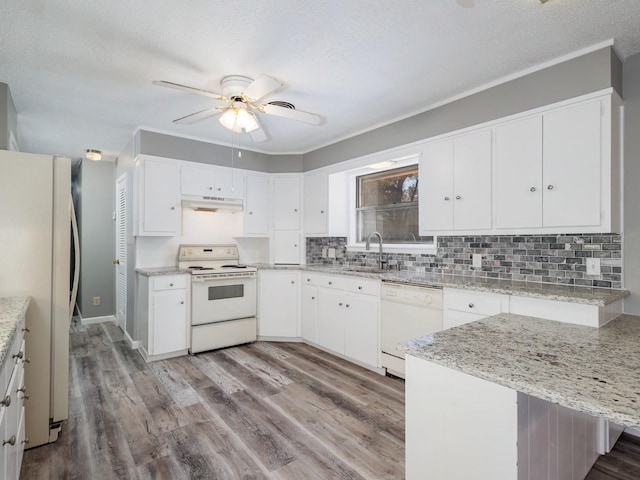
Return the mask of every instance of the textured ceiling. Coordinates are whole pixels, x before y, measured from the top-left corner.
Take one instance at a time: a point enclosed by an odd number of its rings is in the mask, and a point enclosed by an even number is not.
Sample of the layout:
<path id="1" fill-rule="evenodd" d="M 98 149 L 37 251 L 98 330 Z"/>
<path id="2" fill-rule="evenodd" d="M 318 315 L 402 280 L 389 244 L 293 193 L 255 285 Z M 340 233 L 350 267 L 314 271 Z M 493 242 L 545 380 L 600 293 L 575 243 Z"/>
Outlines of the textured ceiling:
<path id="1" fill-rule="evenodd" d="M 238 143 L 244 148 L 271 153 L 303 153 L 424 110 L 431 105 L 512 74 L 612 39 L 621 59 L 640 51 L 640 0 L 552 0 L 541 6 L 539 0 L 475 0 L 473 8 L 462 8 L 456 0 L 188 0 L 134 0 L 3 0 L 0 19 L 0 81 L 10 85 L 18 114 L 20 149 L 27 151 L 80 157 L 86 148 L 99 148 L 112 158 L 120 152 L 139 126 L 223 144 Z M 270 140 L 254 144 L 246 133 L 233 136 L 214 117 L 193 125 L 174 125 L 171 120 L 218 104 L 208 98 L 152 85 L 152 80 L 164 80 L 217 91 L 222 76 L 236 74 L 256 77 L 263 72 L 282 81 L 286 86 L 265 100 L 287 100 L 300 109 L 323 115 L 324 124 L 312 126 L 280 118 L 260 116 Z"/>

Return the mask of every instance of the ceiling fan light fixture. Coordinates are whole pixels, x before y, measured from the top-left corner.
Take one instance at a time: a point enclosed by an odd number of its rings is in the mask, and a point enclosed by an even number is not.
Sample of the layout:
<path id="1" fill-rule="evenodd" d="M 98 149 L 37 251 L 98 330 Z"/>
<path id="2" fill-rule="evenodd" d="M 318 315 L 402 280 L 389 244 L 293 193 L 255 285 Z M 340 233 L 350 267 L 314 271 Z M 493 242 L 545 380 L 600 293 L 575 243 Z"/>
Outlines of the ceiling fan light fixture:
<path id="1" fill-rule="evenodd" d="M 241 133 L 243 130 L 248 133 L 259 128 L 259 125 L 253 113 L 246 110 L 246 108 L 240 108 L 236 107 L 227 109 L 219 119 L 220 123 L 226 128 L 233 131 Z"/>

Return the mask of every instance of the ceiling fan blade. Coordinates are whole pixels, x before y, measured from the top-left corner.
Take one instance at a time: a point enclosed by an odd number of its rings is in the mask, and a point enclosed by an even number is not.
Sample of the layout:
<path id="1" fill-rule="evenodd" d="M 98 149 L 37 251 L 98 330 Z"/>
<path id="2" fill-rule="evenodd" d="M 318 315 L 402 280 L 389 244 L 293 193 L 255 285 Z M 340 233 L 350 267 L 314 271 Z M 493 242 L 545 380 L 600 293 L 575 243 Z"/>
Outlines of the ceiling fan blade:
<path id="1" fill-rule="evenodd" d="M 221 109 L 217 107 L 209 108 L 174 120 L 173 123 L 182 124 L 192 124 L 210 117 L 221 113 Z"/>
<path id="2" fill-rule="evenodd" d="M 253 141 L 257 143 L 265 141 L 268 138 L 263 128 L 259 128 L 250 132 L 249 133 Z"/>
<path id="3" fill-rule="evenodd" d="M 226 102 L 229 100 L 224 96 L 217 93 L 205 90 L 195 88 L 171 82 L 165 81 L 153 81 L 152 84 L 162 86 L 205 96 L 221 101 Z"/>
<path id="4" fill-rule="evenodd" d="M 261 112 L 272 115 L 290 119 L 299 121 L 313 125 L 319 125 L 322 121 L 322 117 L 316 114 L 283 107 L 270 104 L 263 104 L 256 107 Z"/>
<path id="5" fill-rule="evenodd" d="M 256 101 L 262 98 L 276 90 L 282 87 L 282 83 L 271 77 L 263 74 L 246 87 L 246 88 L 242 93 L 252 101 Z"/>

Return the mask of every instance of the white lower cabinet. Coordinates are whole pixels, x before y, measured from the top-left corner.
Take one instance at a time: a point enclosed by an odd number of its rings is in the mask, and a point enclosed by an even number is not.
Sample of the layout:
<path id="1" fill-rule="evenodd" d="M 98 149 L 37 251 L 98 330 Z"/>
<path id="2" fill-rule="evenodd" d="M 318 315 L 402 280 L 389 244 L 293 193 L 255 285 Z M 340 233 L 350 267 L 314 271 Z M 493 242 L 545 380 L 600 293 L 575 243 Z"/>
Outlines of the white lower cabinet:
<path id="1" fill-rule="evenodd" d="M 302 284 L 301 303 L 301 334 L 303 340 L 313 343 L 318 343 L 318 298 L 319 294 L 318 287 L 314 285 L 310 285 Z"/>
<path id="2" fill-rule="evenodd" d="M 303 325 L 307 324 L 312 332 L 311 325 L 315 323 L 316 340 L 302 337 L 323 348 L 376 369 L 379 364 L 379 281 L 347 276 L 303 273 L 303 291 L 308 292 L 303 298 Z"/>
<path id="3" fill-rule="evenodd" d="M 258 309 L 258 336 L 263 337 L 271 337 L 296 338 L 300 337 L 298 300 L 299 294 L 300 272 L 296 270 L 261 270 L 258 276 L 259 286 Z"/>
<path id="4" fill-rule="evenodd" d="M 24 326 L 24 318 L 18 328 L 18 333 L 5 358 L 5 362 L 0 375 L 0 393 L 2 397 L 0 401 L 0 451 L 0 478 L 10 480 L 16 480 L 20 477 L 20 473 L 23 451 L 28 441 L 25 437 L 24 411 L 24 402 L 28 397 L 24 384 L 24 362 L 26 355 L 24 336 L 23 330 Z"/>
<path id="5" fill-rule="evenodd" d="M 509 296 L 504 294 L 498 294 L 492 293 L 445 288 L 443 298 L 444 305 L 443 320 L 443 329 L 451 328 L 478 320 L 483 318 L 501 313 L 509 312 Z"/>
<path id="6" fill-rule="evenodd" d="M 190 280 L 189 275 L 184 274 L 172 275 L 139 276 L 139 298 L 141 304 L 138 313 L 138 324 L 140 329 L 138 335 L 143 356 L 148 361 L 172 357 L 186 354 L 189 346 L 189 331 L 190 325 L 188 308 L 190 293 Z"/>

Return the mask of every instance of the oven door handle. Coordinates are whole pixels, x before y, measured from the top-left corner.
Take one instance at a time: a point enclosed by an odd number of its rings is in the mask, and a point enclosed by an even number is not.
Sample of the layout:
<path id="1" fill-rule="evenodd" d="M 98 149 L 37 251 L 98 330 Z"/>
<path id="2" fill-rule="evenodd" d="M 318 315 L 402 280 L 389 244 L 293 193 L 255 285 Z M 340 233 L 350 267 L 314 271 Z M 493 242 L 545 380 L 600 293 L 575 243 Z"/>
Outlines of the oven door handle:
<path id="1" fill-rule="evenodd" d="M 247 273 L 249 274 L 229 275 L 230 276 L 222 275 L 211 276 L 203 275 L 192 275 L 192 282 L 205 283 L 205 282 L 212 283 L 221 281 L 238 280 L 256 279 L 256 273 Z"/>

